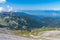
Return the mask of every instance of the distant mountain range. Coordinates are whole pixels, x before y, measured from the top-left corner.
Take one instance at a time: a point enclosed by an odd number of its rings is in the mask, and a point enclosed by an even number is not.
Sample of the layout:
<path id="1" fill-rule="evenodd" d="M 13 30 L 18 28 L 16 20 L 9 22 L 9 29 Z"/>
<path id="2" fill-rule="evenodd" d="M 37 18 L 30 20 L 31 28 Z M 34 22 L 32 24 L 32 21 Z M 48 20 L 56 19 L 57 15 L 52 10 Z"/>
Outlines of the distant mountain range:
<path id="1" fill-rule="evenodd" d="M 60 17 L 60 10 L 23 10 L 23 12 L 33 15 L 42 16 L 46 16 L 53 17 L 57 16 Z"/>
<path id="2" fill-rule="evenodd" d="M 41 16 L 35 15 L 31 15 L 25 12 L 3 12 L 1 13 L 0 14 L 0 26 L 1 28 L 5 27 L 12 30 L 14 29 L 17 30 L 27 30 L 31 31 L 31 30 L 40 28 L 45 27 L 60 27 L 60 17 L 54 16 L 50 17 L 52 16 L 40 15 Z M 47 13 L 52 13 L 54 11 L 50 12 L 50 11 Z M 55 12 L 58 13 L 60 12 Z M 46 15 L 46 12 L 45 13 Z"/>

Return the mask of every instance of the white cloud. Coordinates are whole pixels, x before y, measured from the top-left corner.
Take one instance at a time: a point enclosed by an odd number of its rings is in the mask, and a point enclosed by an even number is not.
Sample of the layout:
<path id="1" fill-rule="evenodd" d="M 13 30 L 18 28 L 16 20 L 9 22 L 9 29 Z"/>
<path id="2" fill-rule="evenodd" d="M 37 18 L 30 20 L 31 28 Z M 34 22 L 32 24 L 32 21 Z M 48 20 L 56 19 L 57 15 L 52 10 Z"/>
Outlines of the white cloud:
<path id="1" fill-rule="evenodd" d="M 7 10 L 8 12 L 13 11 L 13 8 L 11 6 L 7 5 Z"/>
<path id="2" fill-rule="evenodd" d="M 3 7 L 0 7 L 0 12 L 2 12 L 4 10 Z"/>
<path id="3" fill-rule="evenodd" d="M 5 3 L 7 1 L 5 0 L 0 0 L 0 3 Z"/>
<path id="4" fill-rule="evenodd" d="M 9 12 L 13 11 L 13 8 L 11 6 L 7 5 L 6 7 L 0 7 L 0 12 L 7 11 L 5 12 Z"/>
<path id="5" fill-rule="evenodd" d="M 53 10 L 57 10 L 55 11 L 60 10 L 60 8 L 53 8 Z"/>

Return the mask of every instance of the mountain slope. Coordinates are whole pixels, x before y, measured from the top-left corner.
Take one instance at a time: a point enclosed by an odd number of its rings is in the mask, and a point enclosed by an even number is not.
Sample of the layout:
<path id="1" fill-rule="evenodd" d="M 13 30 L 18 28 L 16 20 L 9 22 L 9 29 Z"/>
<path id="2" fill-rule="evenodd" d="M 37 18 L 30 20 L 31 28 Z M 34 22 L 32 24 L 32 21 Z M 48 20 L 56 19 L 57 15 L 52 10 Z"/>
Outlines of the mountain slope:
<path id="1" fill-rule="evenodd" d="M 10 29 L 23 30 L 24 29 L 24 30 L 32 30 L 33 29 L 41 28 L 43 26 L 43 23 L 39 21 L 38 21 L 34 18 L 36 16 L 30 15 L 23 12 L 12 12 L 12 15 L 11 12 L 4 12 L 4 13 L 1 13 L 1 19 L 0 20 L 2 20 L 1 22 L 1 25 L 3 25 L 3 22 L 6 24 L 4 26 L 7 25 L 8 28 L 10 28 Z M 5 20 L 3 21 L 3 20 Z M 2 20 L 3 19 L 3 20 Z M 8 24 L 8 25 L 7 25 Z"/>

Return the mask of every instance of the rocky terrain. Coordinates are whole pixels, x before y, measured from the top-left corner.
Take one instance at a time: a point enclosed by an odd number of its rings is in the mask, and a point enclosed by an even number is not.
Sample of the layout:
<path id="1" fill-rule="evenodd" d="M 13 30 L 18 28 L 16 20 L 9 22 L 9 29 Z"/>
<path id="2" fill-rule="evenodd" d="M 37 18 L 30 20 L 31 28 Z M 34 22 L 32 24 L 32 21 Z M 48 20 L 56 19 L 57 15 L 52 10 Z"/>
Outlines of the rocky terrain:
<path id="1" fill-rule="evenodd" d="M 6 28 L 0 28 L 0 40 L 31 40 L 31 39 L 24 37 L 19 36 L 15 35 L 14 34 L 11 30 L 7 30 Z"/>
<path id="2" fill-rule="evenodd" d="M 30 39 L 18 36 L 11 35 L 5 34 L 0 34 L 0 40 L 30 40 Z"/>
<path id="3" fill-rule="evenodd" d="M 40 34 L 37 36 L 35 36 L 31 35 L 31 38 L 29 38 L 18 36 L 14 35 L 4 34 L 0 33 L 0 40 L 60 40 L 60 31 L 52 30 L 54 31 L 46 31 L 41 34 Z"/>
<path id="4" fill-rule="evenodd" d="M 39 35 L 34 37 L 33 38 L 37 40 L 60 40 L 60 31 L 52 30 L 54 31 L 46 31 Z"/>

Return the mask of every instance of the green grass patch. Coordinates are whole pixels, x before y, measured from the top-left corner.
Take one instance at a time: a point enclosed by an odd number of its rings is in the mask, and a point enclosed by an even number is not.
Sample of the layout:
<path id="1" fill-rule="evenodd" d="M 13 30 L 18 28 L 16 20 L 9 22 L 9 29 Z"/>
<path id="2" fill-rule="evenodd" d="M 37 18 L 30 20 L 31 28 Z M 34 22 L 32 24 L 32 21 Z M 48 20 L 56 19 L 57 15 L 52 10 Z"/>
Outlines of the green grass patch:
<path id="1" fill-rule="evenodd" d="M 31 33 L 29 31 L 25 30 L 13 30 L 14 34 L 19 36 L 30 37 L 29 33 Z"/>

